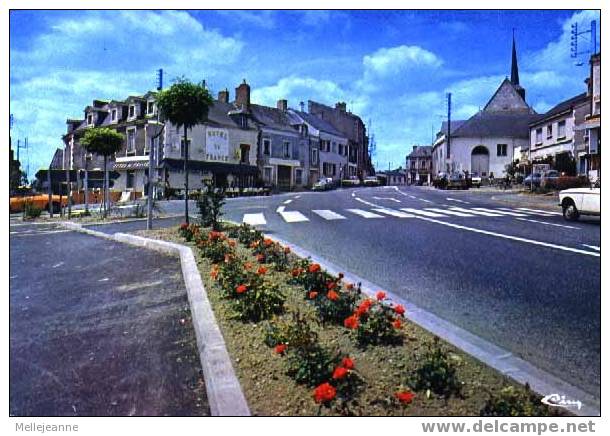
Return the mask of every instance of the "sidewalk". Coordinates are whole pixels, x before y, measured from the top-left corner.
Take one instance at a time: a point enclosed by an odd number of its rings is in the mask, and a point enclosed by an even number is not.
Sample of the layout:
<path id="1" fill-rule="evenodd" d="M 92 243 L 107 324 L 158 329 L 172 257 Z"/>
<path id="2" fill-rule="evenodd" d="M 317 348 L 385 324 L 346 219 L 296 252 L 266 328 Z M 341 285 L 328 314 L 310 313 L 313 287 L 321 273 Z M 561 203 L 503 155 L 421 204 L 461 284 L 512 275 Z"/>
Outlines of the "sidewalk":
<path id="1" fill-rule="evenodd" d="M 561 208 L 559 206 L 559 197 L 557 193 L 553 193 L 549 195 L 537 194 L 515 193 L 499 193 L 492 196 L 492 200 L 501 201 L 516 207 L 523 207 L 538 208 L 557 212 L 561 212 Z"/>

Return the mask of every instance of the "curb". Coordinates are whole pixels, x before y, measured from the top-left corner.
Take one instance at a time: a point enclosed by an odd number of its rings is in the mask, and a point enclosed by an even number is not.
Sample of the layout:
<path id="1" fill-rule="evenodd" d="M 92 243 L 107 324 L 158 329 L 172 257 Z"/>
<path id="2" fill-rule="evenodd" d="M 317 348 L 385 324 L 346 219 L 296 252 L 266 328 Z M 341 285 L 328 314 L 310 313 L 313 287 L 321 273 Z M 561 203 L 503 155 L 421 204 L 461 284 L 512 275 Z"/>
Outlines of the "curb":
<path id="1" fill-rule="evenodd" d="M 191 248 L 178 244 L 122 233 L 108 234 L 84 228 L 80 224 L 69 222 L 62 222 L 65 228 L 110 240 L 162 252 L 171 255 L 179 257 L 190 307 L 205 384 L 210 411 L 212 416 L 250 416 L 250 410 L 232 365 L 223 336 L 217 323 L 198 269 L 196 261 Z"/>
<path id="2" fill-rule="evenodd" d="M 437 336 L 504 375 L 521 384 L 529 383 L 532 390 L 543 396 L 554 394 L 564 395 L 569 399 L 578 400 L 582 402 L 581 410 L 568 409 L 579 416 L 601 416 L 601 408 L 599 399 L 518 357 L 512 353 L 445 320 L 433 314 L 390 292 L 386 292 L 391 300 L 408 308 L 405 315 L 408 319 L 429 332 Z M 268 238 L 288 247 L 297 255 L 304 258 L 309 258 L 333 275 L 343 272 L 345 281 L 356 283 L 361 283 L 361 288 L 363 293 L 373 298 L 378 290 L 383 288 L 369 281 L 350 273 L 330 262 L 296 245 L 270 234 L 264 234 Z"/>

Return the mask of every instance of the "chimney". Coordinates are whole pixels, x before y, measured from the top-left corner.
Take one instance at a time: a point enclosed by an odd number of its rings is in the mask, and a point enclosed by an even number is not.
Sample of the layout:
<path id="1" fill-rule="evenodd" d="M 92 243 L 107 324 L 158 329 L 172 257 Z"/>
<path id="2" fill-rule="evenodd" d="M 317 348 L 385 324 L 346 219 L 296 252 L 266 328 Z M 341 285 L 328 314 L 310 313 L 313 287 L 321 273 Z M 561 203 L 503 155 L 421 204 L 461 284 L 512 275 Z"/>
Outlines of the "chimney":
<path id="1" fill-rule="evenodd" d="M 218 101 L 224 103 L 229 103 L 229 92 L 227 88 L 225 88 L 225 90 L 219 92 L 218 95 Z"/>
<path id="2" fill-rule="evenodd" d="M 337 102 L 335 106 L 335 110 L 336 109 L 342 112 L 346 112 L 346 103 L 344 102 Z"/>
<path id="3" fill-rule="evenodd" d="M 277 101 L 277 109 L 282 110 L 280 111 L 286 112 L 288 108 L 287 105 L 287 100 L 285 99 L 281 99 Z"/>
<path id="4" fill-rule="evenodd" d="M 418 145 L 413 145 L 412 148 L 413 152 L 414 151 L 418 148 Z"/>
<path id="5" fill-rule="evenodd" d="M 250 86 L 247 84 L 245 78 L 242 83 L 235 89 L 236 93 L 235 104 L 239 107 L 245 109 L 249 109 L 250 103 Z"/>

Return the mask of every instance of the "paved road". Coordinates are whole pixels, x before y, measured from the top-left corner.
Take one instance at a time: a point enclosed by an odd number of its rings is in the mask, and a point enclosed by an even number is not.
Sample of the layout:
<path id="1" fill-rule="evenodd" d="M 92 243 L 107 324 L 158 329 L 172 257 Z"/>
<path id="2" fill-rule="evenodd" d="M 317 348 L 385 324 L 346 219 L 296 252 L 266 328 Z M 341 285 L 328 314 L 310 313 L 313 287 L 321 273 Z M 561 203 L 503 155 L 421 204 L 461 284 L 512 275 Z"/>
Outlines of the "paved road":
<path id="1" fill-rule="evenodd" d="M 10 414 L 18 416 L 149 415 L 204 415 L 209 414 L 193 330 L 189 323 L 190 313 L 178 260 L 157 253 L 58 228 L 54 224 L 21 225 L 11 222 L 10 239 Z"/>
<path id="2" fill-rule="evenodd" d="M 511 205 L 491 199 L 494 193 L 440 191 L 413 187 L 340 190 L 323 193 L 290 194 L 265 198 L 245 198 L 227 201 L 226 216 L 231 220 L 263 223 L 261 228 L 310 251 L 472 332 L 505 348 L 549 372 L 599 397 L 600 391 L 600 219 L 591 219 L 575 223 L 565 223 L 558 209 Z"/>

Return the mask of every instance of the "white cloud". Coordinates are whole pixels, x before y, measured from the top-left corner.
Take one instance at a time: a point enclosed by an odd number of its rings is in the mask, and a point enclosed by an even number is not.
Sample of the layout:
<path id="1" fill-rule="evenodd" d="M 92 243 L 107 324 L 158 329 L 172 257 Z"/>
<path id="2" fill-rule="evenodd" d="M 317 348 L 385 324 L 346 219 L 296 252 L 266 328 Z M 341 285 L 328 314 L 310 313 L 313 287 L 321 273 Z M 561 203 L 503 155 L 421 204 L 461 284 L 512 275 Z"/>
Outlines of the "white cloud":
<path id="1" fill-rule="evenodd" d="M 415 69 L 419 67 L 436 68 L 442 66 L 442 60 L 433 53 L 418 46 L 408 46 L 402 45 L 397 47 L 387 48 L 382 48 L 370 55 L 366 55 L 363 60 L 365 71 L 380 76 L 387 76 L 397 74 L 409 69 Z"/>
<path id="2" fill-rule="evenodd" d="M 347 93 L 334 82 L 327 80 L 319 80 L 309 77 L 300 77 L 292 75 L 279 80 L 276 84 L 264 87 L 252 89 L 252 101 L 258 104 L 267 105 L 275 107 L 277 100 L 282 99 L 287 99 L 290 107 L 299 109 L 299 102 L 302 101 L 307 105 L 307 100 L 312 100 L 328 102 L 335 102 L 346 98 Z"/>
<path id="3" fill-rule="evenodd" d="M 275 19 L 275 11 L 269 10 L 254 11 L 242 10 L 221 10 L 215 12 L 222 16 L 233 20 L 242 23 L 266 29 L 270 29 L 274 28 L 276 24 Z"/>

